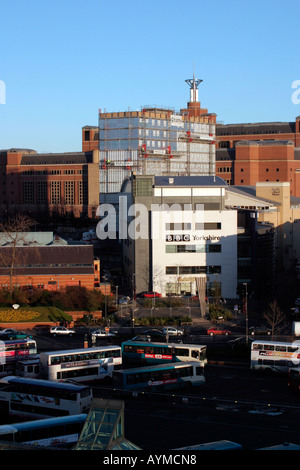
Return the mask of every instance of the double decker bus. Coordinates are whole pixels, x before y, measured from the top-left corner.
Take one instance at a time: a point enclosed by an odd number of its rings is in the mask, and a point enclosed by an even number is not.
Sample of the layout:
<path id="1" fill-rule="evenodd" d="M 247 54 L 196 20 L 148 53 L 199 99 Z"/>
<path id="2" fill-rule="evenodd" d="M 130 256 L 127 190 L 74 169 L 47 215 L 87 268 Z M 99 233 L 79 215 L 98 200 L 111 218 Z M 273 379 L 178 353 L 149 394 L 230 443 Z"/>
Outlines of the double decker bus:
<path id="1" fill-rule="evenodd" d="M 0 379 L 0 404 L 3 410 L 12 416 L 18 416 L 24 418 L 39 418 L 79 414 L 89 412 L 93 397 L 91 388 L 87 386 L 76 384 L 50 382 L 46 380 L 35 379 L 13 376 L 8 376 Z"/>
<path id="2" fill-rule="evenodd" d="M 36 356 L 37 352 L 37 345 L 35 340 L 31 339 L 22 339 L 18 340 L 14 340 L 0 341 L 0 377 L 8 375 L 14 373 L 15 362 L 21 359 L 30 358 Z"/>
<path id="3" fill-rule="evenodd" d="M 122 343 L 122 356 L 124 360 L 133 363 L 152 364 L 156 364 L 172 362 L 197 361 L 201 362 L 203 366 L 207 363 L 206 351 L 207 349 L 206 345 L 185 344 L 177 343 L 164 343 L 128 340 Z"/>
<path id="4" fill-rule="evenodd" d="M 187 387 L 188 388 L 203 385 L 205 382 L 204 369 L 198 361 L 193 362 L 184 362 L 168 363 L 152 366 L 119 370 L 115 372 L 113 378 L 114 386 L 118 389 L 128 391 L 149 390 L 153 391 L 178 389 Z"/>
<path id="5" fill-rule="evenodd" d="M 0 425 L 0 440 L 6 442 L 18 443 L 34 445 L 45 447 L 58 447 L 69 448 L 75 445 L 78 440 L 83 427 L 86 420 L 87 414 L 78 414 L 59 417 L 39 419 L 35 420 L 10 424 Z"/>
<path id="6" fill-rule="evenodd" d="M 122 362 L 122 358 L 121 347 L 116 345 L 103 346 L 79 349 L 45 352 L 40 353 L 40 377 L 47 380 L 54 381 L 66 381 L 70 380 L 78 382 L 85 382 L 98 380 L 102 380 L 106 378 L 111 378 L 114 370 L 121 366 Z"/>
<path id="7" fill-rule="evenodd" d="M 290 368 L 299 367 L 300 363 L 300 342 L 295 341 L 293 342 L 265 341 L 262 340 L 258 341 L 253 341 L 251 345 L 251 360 L 250 369 L 258 371 L 272 371 L 280 373 L 287 374 Z"/>

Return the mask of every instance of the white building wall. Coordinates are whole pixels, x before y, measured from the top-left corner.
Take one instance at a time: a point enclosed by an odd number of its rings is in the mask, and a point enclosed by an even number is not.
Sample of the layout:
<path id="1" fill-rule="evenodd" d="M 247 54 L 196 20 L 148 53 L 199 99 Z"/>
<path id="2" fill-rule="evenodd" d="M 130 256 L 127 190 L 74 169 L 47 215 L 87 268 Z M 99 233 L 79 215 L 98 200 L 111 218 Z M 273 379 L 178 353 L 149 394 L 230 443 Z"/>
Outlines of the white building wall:
<path id="1" fill-rule="evenodd" d="M 221 295 L 226 298 L 235 298 L 237 281 L 237 212 L 228 210 L 218 211 L 173 211 L 174 222 L 185 222 L 189 224 L 188 228 L 170 230 L 165 226 L 170 220 L 170 213 L 154 211 L 152 213 L 152 238 L 153 290 L 160 292 L 165 297 L 168 283 L 176 283 L 179 288 L 190 285 L 192 294 L 196 294 L 196 285 L 195 278 L 206 275 L 208 283 L 221 282 Z M 189 273 L 183 274 L 179 272 L 188 267 L 201 267 L 209 266 L 213 267 L 220 266 L 220 272 L 214 273 Z M 196 223 L 221 223 L 221 229 L 196 229 Z M 165 252 L 175 248 L 185 246 L 187 250 L 191 247 L 196 248 L 199 252 Z M 208 252 L 208 245 L 221 245 L 221 252 Z M 166 273 L 166 267 L 177 268 L 177 274 L 170 274 Z"/>

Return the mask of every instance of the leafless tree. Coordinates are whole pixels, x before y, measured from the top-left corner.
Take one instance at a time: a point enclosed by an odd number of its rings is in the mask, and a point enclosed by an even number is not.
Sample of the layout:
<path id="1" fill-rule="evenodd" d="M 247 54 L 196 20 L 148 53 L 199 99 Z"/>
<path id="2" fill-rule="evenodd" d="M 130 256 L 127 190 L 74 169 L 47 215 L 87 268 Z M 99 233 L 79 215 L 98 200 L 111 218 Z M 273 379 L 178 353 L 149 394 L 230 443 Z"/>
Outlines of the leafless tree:
<path id="1" fill-rule="evenodd" d="M 284 313 L 283 312 L 280 308 L 277 301 L 273 299 L 273 301 L 269 303 L 268 308 L 264 313 L 264 317 L 267 323 L 271 329 L 272 338 L 276 335 L 280 333 L 285 327 L 286 326 L 285 322 L 286 318 Z"/>
<path id="2" fill-rule="evenodd" d="M 0 265 L 8 274 L 10 281 L 10 293 L 13 289 L 13 279 L 16 265 L 20 265 L 24 254 L 24 250 L 18 250 L 18 248 L 26 243 L 26 234 L 35 223 L 34 219 L 22 214 L 17 214 L 14 218 L 10 218 L 4 222 L 0 222 L 0 233 L 2 233 L 2 245 L 0 248 Z"/>

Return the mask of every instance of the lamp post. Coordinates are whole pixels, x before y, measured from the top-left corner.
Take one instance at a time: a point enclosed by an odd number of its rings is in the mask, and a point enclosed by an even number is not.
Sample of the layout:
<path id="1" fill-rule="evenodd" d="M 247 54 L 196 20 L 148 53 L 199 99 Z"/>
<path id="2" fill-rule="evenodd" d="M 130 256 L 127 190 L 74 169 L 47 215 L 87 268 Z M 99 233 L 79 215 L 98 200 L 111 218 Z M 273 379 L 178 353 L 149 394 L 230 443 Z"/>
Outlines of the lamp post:
<path id="1" fill-rule="evenodd" d="M 248 344 L 248 302 L 247 295 L 248 297 L 247 287 L 247 283 L 243 283 L 243 286 L 245 286 L 244 294 L 245 296 L 245 300 L 244 305 L 246 321 L 246 344 Z"/>
<path id="2" fill-rule="evenodd" d="M 105 276 L 102 278 L 104 279 L 105 289 L 105 326 L 107 323 L 107 296 L 106 285 L 107 277 Z"/>

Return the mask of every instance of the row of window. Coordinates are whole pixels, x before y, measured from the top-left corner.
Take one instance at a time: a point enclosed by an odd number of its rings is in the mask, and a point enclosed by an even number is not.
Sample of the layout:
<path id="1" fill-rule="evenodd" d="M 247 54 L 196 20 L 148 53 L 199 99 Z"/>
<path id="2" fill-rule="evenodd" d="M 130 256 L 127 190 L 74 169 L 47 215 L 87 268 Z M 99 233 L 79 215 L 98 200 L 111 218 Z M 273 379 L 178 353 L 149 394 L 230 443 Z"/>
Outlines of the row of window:
<path id="1" fill-rule="evenodd" d="M 221 272 L 221 266 L 217 266 L 213 265 L 215 266 L 166 266 L 166 275 L 172 275 L 191 274 L 220 274 Z"/>
<path id="2" fill-rule="evenodd" d="M 50 199 L 49 203 L 53 205 L 66 204 L 68 205 L 77 204 L 81 205 L 88 204 L 88 181 L 77 181 L 77 196 L 75 190 L 75 181 L 66 181 L 62 182 L 58 181 L 49 181 L 50 193 Z M 39 204 L 44 205 L 48 203 L 48 181 L 39 181 L 35 182 L 31 181 L 25 181 L 23 184 L 23 198 L 24 204 Z M 64 187 L 64 200 L 63 202 L 61 186 L 63 183 Z"/>
<path id="3" fill-rule="evenodd" d="M 87 168 L 82 168 L 84 169 L 77 169 L 79 170 L 71 169 L 63 170 L 59 169 L 51 170 L 43 169 L 45 170 L 24 170 L 22 171 L 22 175 L 27 175 L 25 176 L 32 175 L 58 175 L 83 174 L 87 174 Z"/>
<path id="4" fill-rule="evenodd" d="M 200 244 L 198 245 L 166 245 L 165 250 L 166 253 L 216 253 L 220 253 L 221 251 L 221 245 L 219 244 Z"/>
<path id="5" fill-rule="evenodd" d="M 195 223 L 195 230 L 221 230 L 222 225 L 221 222 L 202 222 L 198 223 Z M 187 222 L 179 222 L 175 223 L 166 223 L 165 225 L 165 229 L 170 231 L 177 230 L 191 230 L 192 228 L 192 224 Z"/>

